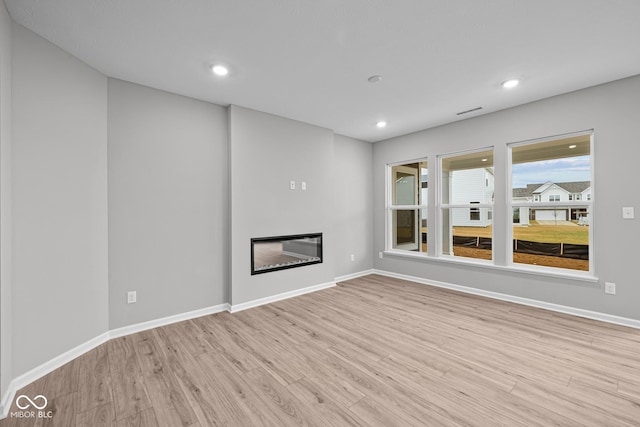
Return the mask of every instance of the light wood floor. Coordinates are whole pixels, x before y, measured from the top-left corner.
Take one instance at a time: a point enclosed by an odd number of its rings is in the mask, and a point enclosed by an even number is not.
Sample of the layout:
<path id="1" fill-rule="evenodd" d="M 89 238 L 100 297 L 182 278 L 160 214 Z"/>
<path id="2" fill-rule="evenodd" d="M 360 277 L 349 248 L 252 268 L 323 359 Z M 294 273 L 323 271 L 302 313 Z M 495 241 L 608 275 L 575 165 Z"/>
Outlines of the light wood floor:
<path id="1" fill-rule="evenodd" d="M 18 394 L 47 396 L 53 416 L 48 420 L 28 421 L 4 420 L 0 426 L 58 425 L 63 426 L 249 426 L 256 425 L 279 426 L 299 425 L 336 426 L 362 425 L 377 426 L 551 426 L 640 426 L 640 331 L 541 310 L 372 275 L 342 283 L 333 288 L 237 313 L 216 314 L 112 340 L 23 389 Z"/>

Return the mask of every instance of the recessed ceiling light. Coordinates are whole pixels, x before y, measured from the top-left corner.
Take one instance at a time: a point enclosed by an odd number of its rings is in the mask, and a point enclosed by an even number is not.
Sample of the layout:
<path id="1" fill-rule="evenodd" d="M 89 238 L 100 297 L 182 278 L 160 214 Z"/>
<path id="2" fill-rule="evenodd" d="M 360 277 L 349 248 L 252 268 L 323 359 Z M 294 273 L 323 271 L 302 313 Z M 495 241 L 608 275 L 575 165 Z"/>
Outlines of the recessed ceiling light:
<path id="1" fill-rule="evenodd" d="M 488 158 L 482 158 L 481 161 L 483 162 L 487 162 L 488 160 Z"/>
<path id="2" fill-rule="evenodd" d="M 376 125 L 378 128 L 382 128 L 386 127 L 387 123 L 386 121 L 378 121 L 376 124 Z"/>
<path id="3" fill-rule="evenodd" d="M 507 88 L 508 89 L 516 87 L 519 83 L 520 81 L 517 79 L 511 79 L 505 81 L 501 84 L 503 88 Z"/>
<path id="4" fill-rule="evenodd" d="M 229 70 L 228 69 L 227 67 L 217 64 L 219 65 L 213 65 L 211 68 L 212 71 L 215 75 L 223 77 L 224 76 L 228 75 Z"/>
<path id="5" fill-rule="evenodd" d="M 573 149 L 577 147 L 577 145 L 573 144 L 569 146 L 569 149 Z"/>
<path id="6" fill-rule="evenodd" d="M 373 84 L 380 82 L 382 80 L 382 76 L 378 75 L 373 75 L 368 78 L 368 81 Z"/>

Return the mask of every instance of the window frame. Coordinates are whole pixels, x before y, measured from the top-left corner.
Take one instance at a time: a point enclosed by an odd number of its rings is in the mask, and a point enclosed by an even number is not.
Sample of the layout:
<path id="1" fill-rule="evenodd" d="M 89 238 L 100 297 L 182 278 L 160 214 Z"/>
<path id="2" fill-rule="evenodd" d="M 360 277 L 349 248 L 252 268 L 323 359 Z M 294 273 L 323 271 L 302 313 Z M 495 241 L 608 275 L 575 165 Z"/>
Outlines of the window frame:
<path id="1" fill-rule="evenodd" d="M 411 253 L 420 256 L 427 255 L 421 249 L 421 216 L 420 212 L 423 210 L 428 211 L 428 200 L 422 200 L 422 204 L 412 205 L 397 205 L 393 203 L 393 187 L 391 183 L 393 176 L 393 168 L 409 164 L 426 162 L 427 166 L 427 170 L 430 171 L 429 162 L 429 160 L 427 156 L 414 159 L 390 163 L 386 164 L 385 177 L 385 226 L 386 230 L 385 235 L 385 252 L 402 254 L 407 253 Z M 418 251 L 400 248 L 394 248 L 393 227 L 393 212 L 400 210 L 417 210 L 418 214 L 418 234 L 419 238 L 418 247 Z M 421 177 L 419 173 L 418 180 L 419 187 L 417 191 L 421 191 Z M 429 229 L 429 220 L 427 214 L 427 233 Z M 430 172 L 427 177 L 431 176 Z M 429 177 L 427 181 L 429 184 Z"/>
<path id="2" fill-rule="evenodd" d="M 447 158 L 469 155 L 490 151 L 492 159 L 491 166 L 495 168 L 495 146 L 488 146 L 481 148 L 437 155 L 437 169 L 435 174 L 436 180 L 435 186 L 437 191 L 435 201 L 436 220 L 434 226 L 436 230 L 437 236 L 435 244 L 437 258 L 469 263 L 476 263 L 490 265 L 495 265 L 495 254 L 493 248 L 493 244 L 495 236 L 495 232 L 492 219 L 492 258 L 489 260 L 477 258 L 458 256 L 444 253 L 444 211 L 463 208 L 470 209 L 481 209 L 486 208 L 493 212 L 495 205 L 493 201 L 490 203 L 443 203 L 442 175 L 443 169 L 443 160 Z M 495 191 L 495 174 L 494 176 L 494 193 Z M 453 230 L 451 237 L 453 240 Z M 450 245 L 453 246 L 452 240 Z M 454 226 L 450 226 L 452 230 Z"/>
<path id="3" fill-rule="evenodd" d="M 595 134 L 593 128 L 575 132 L 489 146 L 467 150 L 440 154 L 430 152 L 424 156 L 406 160 L 390 162 L 385 165 L 385 231 L 384 254 L 438 263 L 452 263 L 452 265 L 466 265 L 516 273 L 573 280 L 591 286 L 600 283 L 595 271 L 594 244 L 596 216 L 595 211 L 595 158 L 594 154 Z M 590 159 L 590 184 L 589 193 L 580 200 L 553 202 L 545 202 L 536 194 L 531 202 L 536 208 L 585 208 L 589 210 L 589 271 L 533 265 L 513 262 L 513 209 L 522 205 L 513 203 L 512 176 L 512 147 L 562 139 L 587 135 L 590 139 L 589 151 Z M 494 183 L 494 191 L 502 189 L 503 198 L 496 192 L 491 204 L 442 204 L 442 158 L 485 151 L 489 150 L 493 153 Z M 492 239 L 493 243 L 491 260 L 443 254 L 443 221 L 442 214 L 444 209 L 471 208 L 488 208 L 492 214 Z M 394 166 L 422 162 L 427 162 L 429 195 L 420 205 L 391 206 L 392 188 L 391 182 L 392 170 Z M 392 213 L 394 209 L 416 209 L 427 212 L 427 234 L 428 248 L 426 252 L 398 249 L 393 249 Z M 497 227 L 501 231 L 496 234 Z"/>
<path id="4" fill-rule="evenodd" d="M 513 202 L 513 193 L 512 148 L 581 136 L 589 136 L 590 186 L 592 196 L 594 192 L 594 173 L 595 169 L 594 158 L 594 129 L 540 138 L 506 144 L 507 154 L 506 186 L 507 194 L 507 210 L 512 212 L 515 207 L 543 208 L 547 207 L 554 208 L 586 208 L 590 214 L 589 225 L 589 270 L 585 271 L 555 267 L 549 267 L 518 263 L 513 262 L 513 224 L 507 227 L 506 240 L 506 266 L 524 271 L 537 271 L 554 275 L 573 275 L 583 276 L 592 280 L 596 280 L 593 245 L 595 217 L 593 197 L 586 200 L 552 201 L 546 202 L 538 201 L 524 202 Z"/>

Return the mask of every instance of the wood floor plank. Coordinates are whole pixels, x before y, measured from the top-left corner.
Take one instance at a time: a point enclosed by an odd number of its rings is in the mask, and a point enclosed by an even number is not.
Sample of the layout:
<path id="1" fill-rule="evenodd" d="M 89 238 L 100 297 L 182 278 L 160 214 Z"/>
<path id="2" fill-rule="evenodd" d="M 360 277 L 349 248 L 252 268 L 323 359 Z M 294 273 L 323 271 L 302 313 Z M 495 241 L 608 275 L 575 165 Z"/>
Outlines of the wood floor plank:
<path id="1" fill-rule="evenodd" d="M 365 397 L 350 407 L 349 411 L 360 418 L 367 426 L 396 426 L 423 427 L 427 424 L 428 419 L 423 418 L 420 413 L 413 413 L 408 411 L 400 410 L 388 402 L 383 402 Z M 449 426 L 469 426 L 469 424 L 456 422 L 450 420 Z M 435 423 L 430 425 L 439 425 Z"/>
<path id="2" fill-rule="evenodd" d="M 244 351 L 254 361 L 261 367 L 268 371 L 279 381 L 285 386 L 303 377 L 305 368 L 302 362 L 294 357 L 288 350 L 288 346 L 282 342 L 283 338 L 277 331 L 269 328 L 272 321 L 267 320 L 261 323 L 265 329 L 263 333 L 251 335 L 250 337 L 245 334 L 235 336 L 234 343 Z M 239 328 L 243 328 L 242 323 L 231 322 L 228 316 L 224 316 L 222 321 L 227 324 L 226 330 L 229 331 Z M 244 317 L 245 312 L 241 312 L 239 317 Z M 294 341 L 288 344 L 294 344 Z"/>
<path id="3" fill-rule="evenodd" d="M 223 412 L 230 425 L 255 425 L 259 426 L 278 425 L 273 423 L 274 415 L 268 408 L 244 378 L 250 371 L 242 375 L 237 375 L 226 358 L 216 358 L 213 354 L 205 353 L 197 357 L 201 370 L 207 377 L 209 383 L 216 386 L 211 389 L 216 401 L 221 403 L 215 406 Z"/>
<path id="4" fill-rule="evenodd" d="M 208 317 L 193 319 L 193 321 L 204 333 L 204 339 L 215 351 L 220 354 L 229 361 L 238 374 L 241 374 L 257 368 L 260 366 L 253 356 L 244 351 L 237 341 L 242 339 L 237 333 L 225 327 L 222 323 L 217 321 L 217 317 Z M 248 339 L 248 334 L 243 339 Z"/>
<path id="5" fill-rule="evenodd" d="M 303 360 L 307 368 L 305 377 L 312 380 L 324 395 L 330 396 L 332 400 L 337 402 L 344 406 L 349 407 L 366 396 L 366 395 L 351 384 L 351 382 L 338 370 L 326 364 L 327 358 L 317 357 L 328 350 L 321 347 L 313 347 L 312 344 L 307 343 L 296 346 L 292 350 L 299 359 Z"/>
<path id="6" fill-rule="evenodd" d="M 171 372 L 181 388 L 188 403 L 193 410 L 196 417 L 201 424 L 214 426 L 228 424 L 229 418 L 224 410 L 217 409 L 222 407 L 226 408 L 229 404 L 223 399 L 219 399 L 217 393 L 209 386 L 214 383 L 206 372 L 202 376 L 201 369 L 196 360 L 197 356 L 205 353 L 199 353 L 196 357 L 183 347 L 181 342 L 167 329 L 156 329 L 154 333 L 158 346 L 167 365 L 167 370 Z"/>
<path id="7" fill-rule="evenodd" d="M 17 392 L 29 396 L 45 395 L 52 418 L 1 420 L 0 427 L 83 426 L 250 426 L 528 426 L 638 426 L 640 418 L 640 331 L 540 309 L 376 275 L 341 282 L 335 287 L 235 313 L 215 314 L 113 339 Z M 10 411 L 18 410 L 14 401 Z"/>
<path id="8" fill-rule="evenodd" d="M 314 421 L 305 416 L 305 408 L 288 389 L 288 388 L 277 381 L 264 369 L 259 368 L 244 374 L 247 383 L 261 399 L 269 409 L 267 412 L 275 418 L 273 425 L 317 425 Z"/>
<path id="9" fill-rule="evenodd" d="M 621 394 L 634 399 L 636 402 L 640 402 L 640 382 L 636 382 L 625 379 L 619 379 L 618 382 L 618 386 L 617 391 Z"/>
<path id="10" fill-rule="evenodd" d="M 594 399 L 584 399 L 585 395 L 580 398 L 580 394 L 574 393 L 567 387 L 563 388 L 552 385 L 537 383 L 531 383 L 527 381 L 521 381 L 514 387 L 513 394 L 522 398 L 522 399 L 547 408 L 550 414 L 557 414 L 561 416 L 575 421 L 584 426 L 637 426 L 637 413 L 634 415 L 635 410 L 622 414 L 622 417 L 609 413 L 601 408 L 602 402 L 599 402 Z M 623 420 L 629 417 L 635 417 L 635 421 L 631 424 Z"/>
<path id="11" fill-rule="evenodd" d="M 44 387 L 45 394 L 49 400 L 72 393 L 77 392 L 79 387 L 79 367 L 78 358 L 66 364 L 47 375 Z"/>
<path id="12" fill-rule="evenodd" d="M 85 412 L 95 408 L 112 402 L 112 394 L 110 370 L 108 358 L 108 347 L 105 345 L 101 345 L 85 354 L 82 358 L 78 359 L 78 374 L 80 378 L 77 397 L 78 397 L 78 412 Z"/>
<path id="13" fill-rule="evenodd" d="M 297 397 L 298 402 L 304 407 L 303 411 L 305 418 L 312 421 L 312 425 L 341 427 L 344 426 L 367 426 L 366 422 L 349 410 L 333 402 L 327 398 L 312 380 L 305 378 L 295 383 L 288 386 L 288 390 Z M 308 417 L 308 413 L 313 413 L 314 417 Z"/>
<path id="14" fill-rule="evenodd" d="M 76 416 L 79 412 L 77 408 L 78 401 L 76 392 L 49 399 L 47 409 L 45 407 L 46 417 L 40 418 L 36 421 L 35 426 L 40 427 L 72 427 L 76 426 Z"/>
<path id="15" fill-rule="evenodd" d="M 145 382 L 136 354 L 134 341 L 128 337 L 122 337 L 111 340 L 107 343 L 108 355 L 111 373 L 111 382 L 115 415 L 115 419 L 118 420 L 131 417 L 151 407 L 151 403 L 146 389 Z"/>
<path id="16" fill-rule="evenodd" d="M 496 421 L 501 420 L 500 424 L 532 427 L 536 426 L 543 427 L 554 425 L 565 426 L 580 426 L 581 424 L 560 414 L 550 415 L 548 408 L 525 400 L 510 392 L 517 383 L 510 387 L 495 386 L 497 382 L 494 374 L 489 371 L 467 370 L 452 369 L 443 376 L 440 380 L 435 382 L 448 389 L 452 389 L 465 394 L 463 400 L 468 405 L 473 405 L 489 412 L 483 418 L 495 416 Z M 511 378 L 506 378 L 508 382 Z"/>
<path id="17" fill-rule="evenodd" d="M 115 423 L 115 427 L 156 427 L 161 425 L 158 421 L 155 414 L 154 410 L 150 408 L 140 412 L 132 415 L 126 418 L 121 419 Z"/>
<path id="18" fill-rule="evenodd" d="M 134 374 L 127 374 L 121 371 L 116 371 L 111 374 L 112 378 L 113 401 L 115 413 L 115 419 L 118 420 L 124 418 L 128 418 L 147 409 L 151 408 L 151 402 L 146 389 L 144 376 L 141 372 Z"/>
<path id="19" fill-rule="evenodd" d="M 473 425 L 478 419 L 482 419 L 484 408 L 478 408 L 471 405 L 467 393 L 452 388 L 442 382 L 437 381 L 442 375 L 433 375 L 427 372 L 415 372 L 403 365 L 394 365 L 393 363 L 373 362 L 366 360 L 359 360 L 352 355 L 337 353 L 342 363 L 332 361 L 331 365 L 340 364 L 340 370 L 358 379 L 355 383 L 370 398 L 382 405 L 392 404 L 396 408 L 395 412 L 401 411 L 419 415 L 423 420 L 429 420 L 427 424 L 438 425 L 453 420 L 456 424 Z M 494 424 L 504 417 L 500 414 L 489 413 L 490 417 L 484 416 Z M 349 367 L 356 368 L 355 371 Z"/>
<path id="20" fill-rule="evenodd" d="M 145 380 L 146 389 L 155 411 L 156 416 L 168 424 L 176 426 L 189 426 L 195 424 L 197 420 L 193 409 L 188 403 L 184 393 L 170 370 L 166 361 L 163 357 L 152 333 L 148 331 L 144 333 L 139 333 L 145 337 L 135 342 L 136 352 Z"/>
<path id="21" fill-rule="evenodd" d="M 197 355 L 205 352 L 212 351 L 212 349 L 205 339 L 204 333 L 196 326 L 192 320 L 189 320 L 180 322 L 166 326 L 167 333 L 180 342 L 180 344 L 192 354 Z"/>
<path id="22" fill-rule="evenodd" d="M 104 427 L 109 427 L 114 425 L 114 415 L 112 403 L 108 403 L 103 405 L 95 407 L 87 411 L 79 413 L 76 417 L 76 425 L 79 426 Z"/>

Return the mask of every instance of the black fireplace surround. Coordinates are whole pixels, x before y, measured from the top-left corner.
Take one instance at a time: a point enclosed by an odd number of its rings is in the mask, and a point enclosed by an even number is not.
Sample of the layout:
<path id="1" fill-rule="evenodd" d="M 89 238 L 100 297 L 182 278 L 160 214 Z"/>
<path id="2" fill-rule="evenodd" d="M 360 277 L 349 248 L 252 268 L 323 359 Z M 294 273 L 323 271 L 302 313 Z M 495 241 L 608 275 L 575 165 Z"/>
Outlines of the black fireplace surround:
<path id="1" fill-rule="evenodd" d="M 307 234 L 254 238 L 251 239 L 251 275 L 259 274 L 304 266 L 321 263 L 323 262 L 323 256 L 322 233 Z"/>

